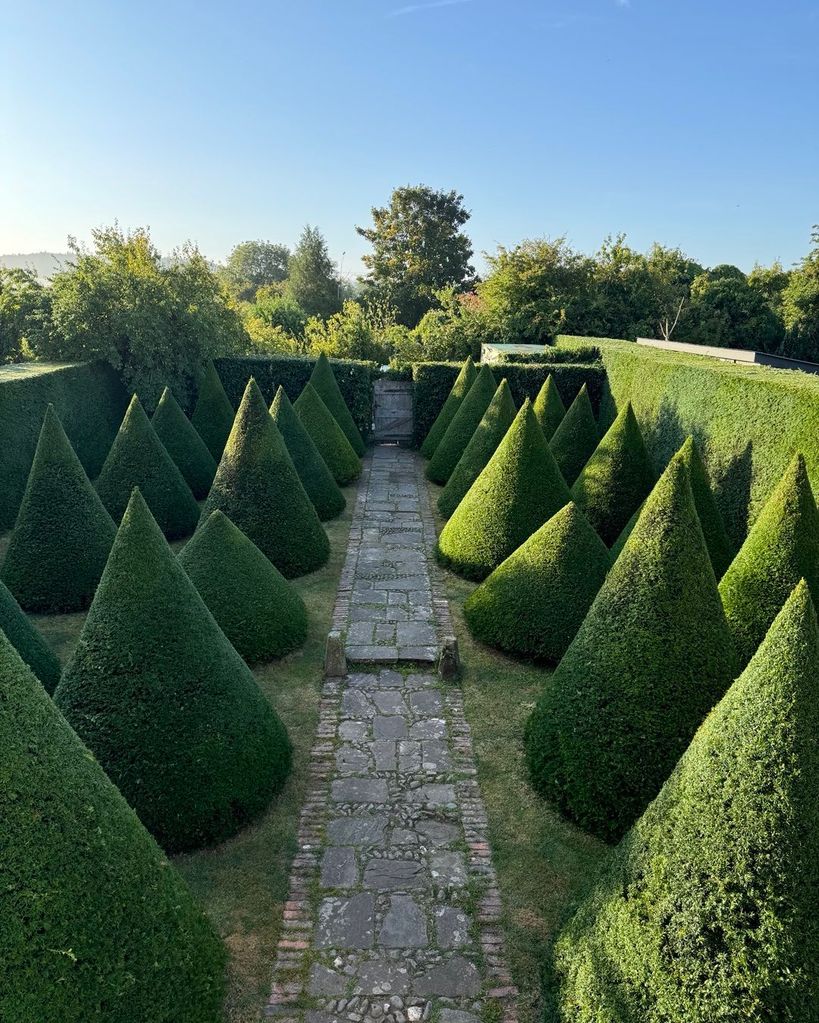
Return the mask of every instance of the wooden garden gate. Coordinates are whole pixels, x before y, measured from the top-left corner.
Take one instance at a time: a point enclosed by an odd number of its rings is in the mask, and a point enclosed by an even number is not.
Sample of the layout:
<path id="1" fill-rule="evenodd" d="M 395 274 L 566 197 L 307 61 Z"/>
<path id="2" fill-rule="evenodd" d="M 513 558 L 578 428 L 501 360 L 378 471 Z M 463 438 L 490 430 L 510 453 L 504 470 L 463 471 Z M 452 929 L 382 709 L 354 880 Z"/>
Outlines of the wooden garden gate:
<path id="1" fill-rule="evenodd" d="M 413 414 L 413 383 L 409 381 L 399 381 L 380 378 L 374 384 L 374 441 L 383 443 L 388 442 L 410 444 L 412 440 L 414 423 Z"/>

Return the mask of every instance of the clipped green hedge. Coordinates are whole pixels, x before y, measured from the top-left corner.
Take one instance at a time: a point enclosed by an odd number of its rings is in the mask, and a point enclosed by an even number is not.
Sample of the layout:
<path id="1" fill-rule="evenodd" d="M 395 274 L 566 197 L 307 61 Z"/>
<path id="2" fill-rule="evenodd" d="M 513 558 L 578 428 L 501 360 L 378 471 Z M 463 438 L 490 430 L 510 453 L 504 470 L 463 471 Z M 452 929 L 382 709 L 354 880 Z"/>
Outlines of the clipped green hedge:
<path id="1" fill-rule="evenodd" d="M 547 377 L 551 372 L 563 403 L 568 405 L 586 382 L 594 408 L 598 408 L 605 386 L 605 371 L 601 363 L 566 362 L 556 363 L 549 362 L 533 365 L 494 364 L 492 368 L 497 378 L 506 377 L 516 406 L 520 407 L 527 396 L 534 400 Z M 414 445 L 420 447 L 442 408 L 462 367 L 461 363 L 413 363 Z"/>
<path id="2" fill-rule="evenodd" d="M 485 364 L 480 370 L 472 386 L 457 410 L 451 422 L 436 448 L 426 468 L 427 479 L 442 485 L 446 484 L 494 398 L 498 385 L 489 367 Z"/>
<path id="3" fill-rule="evenodd" d="M 338 423 L 309 381 L 295 402 L 293 407 L 300 421 L 312 440 L 323 460 L 339 486 L 345 486 L 359 477 L 361 473 L 361 461 Z"/>
<path id="4" fill-rule="evenodd" d="M 165 387 L 151 420 L 154 430 L 182 474 L 197 501 L 206 497 L 214 478 L 217 464 L 205 442 L 180 407 L 169 388 Z"/>
<path id="5" fill-rule="evenodd" d="M 23 660 L 34 673 L 49 694 L 53 693 L 60 679 L 61 673 L 60 663 L 43 637 L 19 605 L 4 583 L 0 582 L 0 629 L 15 648 Z"/>
<path id="6" fill-rule="evenodd" d="M 251 376 L 255 378 L 268 404 L 272 401 L 280 384 L 294 404 L 310 379 L 317 359 L 282 356 L 255 357 L 225 357 L 214 360 L 215 365 L 230 400 L 237 408 L 248 380 Z M 373 401 L 373 384 L 378 371 L 374 362 L 334 359 L 329 361 L 341 393 L 362 438 L 366 441 L 372 431 Z"/>
<path id="7" fill-rule="evenodd" d="M 437 446 L 440 442 L 453 418 L 476 378 L 477 374 L 472 358 L 468 356 L 455 379 L 452 387 L 441 409 L 421 443 L 420 452 L 426 458 L 432 457 Z"/>
<path id="8" fill-rule="evenodd" d="M 235 412 L 234 407 L 229 400 L 213 362 L 209 361 L 204 367 L 199 377 L 197 398 L 191 421 L 217 464 L 222 454 L 233 424 Z"/>
<path id="9" fill-rule="evenodd" d="M 5 637 L 0 632 L 0 883 L 2 890 L 0 1017 L 5 1023 L 104 1023 L 219 1023 L 223 1018 L 226 955 L 222 944 L 185 885 L 114 785 L 75 734 Z"/>
<path id="10" fill-rule="evenodd" d="M 576 350 L 592 342 L 599 347 L 608 380 L 601 407 L 601 426 L 606 427 L 618 409 L 630 399 L 657 471 L 662 470 L 689 434 L 693 435 L 707 467 L 717 502 L 733 545 L 738 548 L 797 450 L 803 452 L 813 487 L 819 491 L 819 376 L 806 373 L 729 363 L 707 357 L 666 351 L 625 341 L 606 339 L 559 337 L 558 347 Z"/>
<path id="11" fill-rule="evenodd" d="M 334 370 L 325 354 L 321 353 L 316 362 L 309 382 L 325 404 L 339 425 L 358 456 L 363 456 L 365 452 L 365 444 L 342 394 L 335 376 Z"/>
<path id="12" fill-rule="evenodd" d="M 31 467 L 47 405 L 53 404 L 73 447 L 90 478 L 94 479 L 100 470 L 124 413 L 128 397 L 116 372 L 106 363 L 95 362 L 84 364 L 20 364 L 0 368 L 0 435 L 5 441 L 0 447 L 0 531 L 13 527 Z"/>

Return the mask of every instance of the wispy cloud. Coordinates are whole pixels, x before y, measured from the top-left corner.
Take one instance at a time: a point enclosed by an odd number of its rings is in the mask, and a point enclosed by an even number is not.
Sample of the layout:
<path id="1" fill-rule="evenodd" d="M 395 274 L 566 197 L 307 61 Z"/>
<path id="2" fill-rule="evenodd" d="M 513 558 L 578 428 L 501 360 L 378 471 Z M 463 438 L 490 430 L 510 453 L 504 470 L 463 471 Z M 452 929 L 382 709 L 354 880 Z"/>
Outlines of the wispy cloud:
<path id="1" fill-rule="evenodd" d="M 387 13 L 386 17 L 399 17 L 422 12 L 434 9 L 464 4 L 473 2 L 473 0 L 429 0 L 429 2 L 410 4 L 393 10 Z"/>
<path id="2" fill-rule="evenodd" d="M 617 7 L 624 8 L 631 8 L 631 0 L 614 0 Z"/>

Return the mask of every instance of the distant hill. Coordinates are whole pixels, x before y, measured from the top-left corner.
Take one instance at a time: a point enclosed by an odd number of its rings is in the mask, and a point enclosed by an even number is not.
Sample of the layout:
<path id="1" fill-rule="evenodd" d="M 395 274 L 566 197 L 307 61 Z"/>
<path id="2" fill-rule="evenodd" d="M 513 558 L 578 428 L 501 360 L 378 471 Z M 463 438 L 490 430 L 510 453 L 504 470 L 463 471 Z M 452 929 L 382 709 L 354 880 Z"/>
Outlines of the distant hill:
<path id="1" fill-rule="evenodd" d="M 0 267 L 32 269 L 43 280 L 47 279 L 64 267 L 67 261 L 71 259 L 71 254 L 65 253 L 38 252 L 34 253 L 12 254 L 0 255 Z"/>

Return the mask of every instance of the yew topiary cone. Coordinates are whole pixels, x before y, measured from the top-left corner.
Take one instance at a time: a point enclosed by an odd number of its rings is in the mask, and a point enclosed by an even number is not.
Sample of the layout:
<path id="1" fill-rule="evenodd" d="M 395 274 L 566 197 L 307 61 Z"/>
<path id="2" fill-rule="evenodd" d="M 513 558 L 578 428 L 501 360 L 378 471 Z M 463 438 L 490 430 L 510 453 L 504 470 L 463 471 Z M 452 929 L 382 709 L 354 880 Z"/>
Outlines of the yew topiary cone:
<path id="1" fill-rule="evenodd" d="M 723 695 L 735 674 L 735 655 L 684 464 L 672 461 L 652 492 L 625 547 L 613 565 L 578 632 L 545 689 L 526 727 L 526 752 L 531 779 L 536 789 L 585 829 L 606 840 L 619 839 L 657 793 L 708 711 Z"/>
<path id="2" fill-rule="evenodd" d="M 42 636 L 23 611 L 6 586 L 0 581 L 0 629 L 15 648 L 23 660 L 34 673 L 49 694 L 53 692 L 60 678 L 61 665 Z"/>
<path id="3" fill-rule="evenodd" d="M 303 425 L 310 436 L 338 485 L 343 487 L 358 478 L 361 472 L 361 461 L 345 435 L 317 392 L 309 382 L 294 404 L 294 409 Z"/>
<path id="4" fill-rule="evenodd" d="M 554 381 L 552 374 L 549 374 L 540 389 L 533 403 L 533 411 L 547 441 L 549 442 L 566 414 L 566 410 Z"/>
<path id="5" fill-rule="evenodd" d="M 320 397 L 338 424 L 356 453 L 360 458 L 366 450 L 364 442 L 341 392 L 329 361 L 325 353 L 320 353 L 310 377 L 309 382 Z"/>
<path id="6" fill-rule="evenodd" d="M 587 385 L 584 383 L 550 440 L 550 446 L 560 471 L 569 485 L 573 484 L 597 446 L 599 439 L 599 431 L 588 393 Z"/>
<path id="7" fill-rule="evenodd" d="M 793 459 L 765 504 L 739 552 L 720 582 L 720 595 L 742 665 L 748 663 L 788 594 L 800 579 L 805 578 L 813 594 L 819 594 L 819 516 L 802 455 L 798 454 Z"/>
<path id="8" fill-rule="evenodd" d="M 219 1023 L 223 1014 L 225 954 L 221 943 L 181 879 L 94 758 L 88 752 L 6 638 L 0 632 L 0 885 L 2 892 L 0 1018 L 9 1023 L 31 1023 L 47 1018 L 67 1023 L 113 1020 L 130 1023 L 165 1020 L 177 1023 Z"/>
<path id="9" fill-rule="evenodd" d="M 577 632 L 610 567 L 609 554 L 604 544 L 574 503 L 570 502 L 545 523 L 478 586 L 464 603 L 464 616 L 473 635 L 484 643 L 512 654 L 550 662 L 559 661 Z"/>
<path id="10" fill-rule="evenodd" d="M 743 1023 L 766 1020 L 813 1023 L 819 991 L 819 929 L 816 912 L 819 871 L 819 634 L 808 589 L 803 581 L 792 593 L 748 667 L 705 721 L 656 799 L 607 861 L 598 882 L 558 941 L 556 959 L 561 984 L 558 1017 L 574 1023 L 649 1021 L 653 1023 Z"/>
<path id="11" fill-rule="evenodd" d="M 515 419 L 516 409 L 506 378 L 499 385 L 491 402 L 438 499 L 438 509 L 447 518 L 452 515 L 460 502 L 478 477 Z"/>
<path id="12" fill-rule="evenodd" d="M 426 469 L 427 478 L 441 485 L 446 484 L 490 404 L 497 389 L 497 383 L 488 365 L 483 365 L 467 395 L 456 412 L 449 426 L 440 441 Z"/>
<path id="13" fill-rule="evenodd" d="M 721 579 L 732 560 L 732 549 L 721 514 L 716 504 L 705 464 L 693 437 L 689 435 L 674 457 L 683 461 L 687 466 L 696 508 L 717 580 Z"/>
<path id="14" fill-rule="evenodd" d="M 121 525 L 107 565 L 78 642 L 55 693 L 55 702 L 159 843 L 170 853 L 188 850 L 225 840 L 263 811 L 290 771 L 291 749 L 285 728 L 259 689 L 247 666 L 225 637 L 160 532 L 139 492 L 135 490 Z"/>
<path id="15" fill-rule="evenodd" d="M 197 400 L 191 419 L 193 425 L 208 448 L 216 463 L 220 460 L 233 424 L 234 416 L 234 409 L 226 393 L 212 361 L 209 361 L 203 370 L 199 385 Z"/>
<path id="16" fill-rule="evenodd" d="M 268 559 L 221 511 L 215 510 L 179 553 L 179 561 L 222 630 L 235 648 L 249 664 L 280 657 L 303 645 L 307 634 L 307 613 L 301 597 Z"/>
<path id="17" fill-rule="evenodd" d="M 581 471 L 572 488 L 573 499 L 608 547 L 613 544 L 633 514 L 651 490 L 656 479 L 654 469 L 630 402 L 627 402 Z"/>
<path id="18" fill-rule="evenodd" d="M 216 472 L 216 463 L 210 451 L 169 390 L 166 386 L 152 418 L 152 424 L 157 435 L 184 477 L 194 496 L 198 500 L 206 497 Z"/>
<path id="19" fill-rule="evenodd" d="M 44 613 L 77 611 L 89 607 L 113 543 L 116 527 L 89 480 L 66 435 L 53 407 L 48 405 L 29 477 L 2 570 L 2 578 L 21 606 L 27 611 Z"/>
<path id="20" fill-rule="evenodd" d="M 438 548 L 439 559 L 459 574 L 472 579 L 484 579 L 545 522 L 570 500 L 569 491 L 556 465 L 527 399 L 501 443 L 440 534 Z"/>
<path id="21" fill-rule="evenodd" d="M 320 519 L 324 521 L 337 517 L 345 508 L 346 500 L 309 434 L 301 422 L 283 388 L 279 386 L 270 409 L 270 413 L 284 441 L 300 479 Z"/>
<path id="22" fill-rule="evenodd" d="M 329 541 L 312 504 L 299 478 L 281 435 L 271 417 L 258 385 L 252 377 L 248 383 L 201 519 L 203 525 L 214 510 L 221 510 L 269 559 L 285 577 L 292 578 L 318 569 L 328 561 Z"/>
<path id="23" fill-rule="evenodd" d="M 468 356 L 457 376 L 451 390 L 420 448 L 421 455 L 427 459 L 431 458 L 440 441 L 469 390 L 476 379 L 477 373 L 472 358 Z"/>

